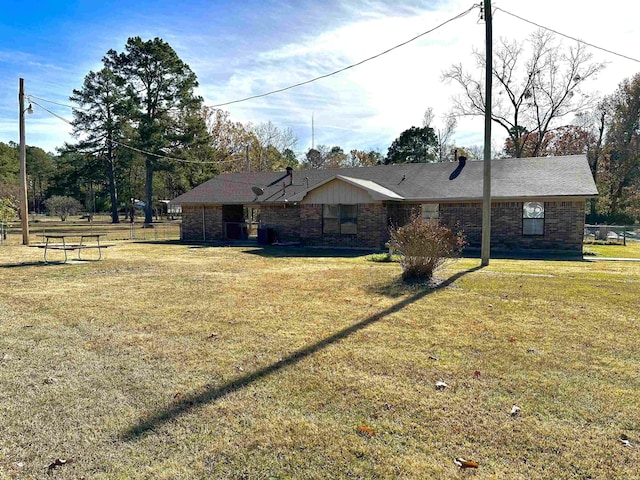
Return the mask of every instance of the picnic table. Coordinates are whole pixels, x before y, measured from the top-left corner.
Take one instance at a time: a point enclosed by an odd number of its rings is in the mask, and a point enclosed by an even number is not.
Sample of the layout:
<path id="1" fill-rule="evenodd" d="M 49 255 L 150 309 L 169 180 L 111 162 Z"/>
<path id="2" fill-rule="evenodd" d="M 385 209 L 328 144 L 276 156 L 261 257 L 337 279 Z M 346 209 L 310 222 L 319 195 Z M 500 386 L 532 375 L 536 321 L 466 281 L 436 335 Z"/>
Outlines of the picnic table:
<path id="1" fill-rule="evenodd" d="M 64 252 L 64 264 L 68 261 L 67 251 L 78 251 L 78 260 L 83 260 L 81 255 L 83 250 L 92 249 L 97 249 L 99 257 L 90 259 L 91 260 L 98 261 L 102 259 L 102 249 L 114 246 L 114 244 L 105 244 L 100 242 L 101 238 L 107 235 L 104 233 L 92 233 L 73 232 L 71 233 L 47 233 L 39 235 L 44 238 L 44 243 L 36 246 L 44 249 L 44 259 L 45 263 L 49 263 L 47 256 L 48 250 L 60 250 Z"/>

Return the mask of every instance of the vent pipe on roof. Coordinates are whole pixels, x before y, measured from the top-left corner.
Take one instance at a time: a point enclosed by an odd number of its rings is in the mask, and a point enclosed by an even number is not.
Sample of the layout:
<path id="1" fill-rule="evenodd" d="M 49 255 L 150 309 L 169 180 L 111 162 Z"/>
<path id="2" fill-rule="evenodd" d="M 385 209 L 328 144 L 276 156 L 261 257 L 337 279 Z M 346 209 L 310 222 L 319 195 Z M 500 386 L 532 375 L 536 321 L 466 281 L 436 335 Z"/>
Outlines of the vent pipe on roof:
<path id="1" fill-rule="evenodd" d="M 292 176 L 293 178 L 293 168 L 289 166 L 286 167 L 286 172 L 289 177 L 289 184 L 291 185 L 293 181 Z"/>

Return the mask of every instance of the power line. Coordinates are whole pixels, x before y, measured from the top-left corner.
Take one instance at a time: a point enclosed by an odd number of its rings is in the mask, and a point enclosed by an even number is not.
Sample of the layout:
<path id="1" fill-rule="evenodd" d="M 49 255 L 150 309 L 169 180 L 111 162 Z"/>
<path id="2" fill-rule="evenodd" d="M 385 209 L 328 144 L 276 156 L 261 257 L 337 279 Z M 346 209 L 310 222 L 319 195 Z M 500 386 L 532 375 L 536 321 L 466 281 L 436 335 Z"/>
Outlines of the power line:
<path id="1" fill-rule="evenodd" d="M 71 125 L 73 125 L 73 123 L 69 120 L 59 115 L 48 109 L 39 103 L 33 100 L 29 102 L 38 106 L 53 116 Z M 32 98 L 36 98 L 38 97 L 34 97 Z"/>
<path id="2" fill-rule="evenodd" d="M 251 96 L 237 100 L 222 103 L 211 106 L 211 108 L 215 108 L 263 97 L 289 90 L 301 86 L 332 76 L 350 69 L 382 56 L 410 43 L 436 30 L 453 21 L 463 17 L 480 5 L 475 3 L 469 9 L 449 19 L 433 28 L 418 35 L 408 40 L 390 48 L 380 53 L 360 61 L 327 74 L 322 75 L 311 79 L 265 93 Z"/>
<path id="3" fill-rule="evenodd" d="M 507 11 L 499 7 L 494 7 L 495 10 L 498 10 L 527 23 L 531 24 L 540 28 L 547 30 L 564 37 L 570 39 L 588 46 L 632 61 L 640 63 L 638 59 L 622 54 L 616 52 L 596 45 L 558 31 L 542 25 Z"/>
<path id="4" fill-rule="evenodd" d="M 106 140 L 110 142 L 120 146 L 142 154 L 156 157 L 159 159 L 164 159 L 176 161 L 185 163 L 202 164 L 217 164 L 224 163 L 226 162 L 212 161 L 206 161 L 190 160 L 167 156 L 165 155 L 157 154 L 140 149 L 131 146 L 111 139 Z"/>
<path id="5" fill-rule="evenodd" d="M 56 105 L 79 110 L 87 111 L 87 110 L 80 107 L 61 103 L 37 96 L 29 94 L 25 95 L 28 99 L 35 98 L 42 101 Z"/>
<path id="6" fill-rule="evenodd" d="M 221 161 L 207 161 L 189 160 L 157 154 L 136 148 L 131 146 L 111 139 L 106 140 L 110 142 L 139 153 L 156 157 L 160 159 L 166 159 L 185 163 L 204 164 L 215 164 L 217 165 L 230 162 L 233 160 Z M 69 120 L 48 109 L 36 101 L 32 101 L 32 103 L 38 106 L 53 116 L 73 126 L 73 123 Z M 35 99 L 39 97 L 31 96 Z"/>

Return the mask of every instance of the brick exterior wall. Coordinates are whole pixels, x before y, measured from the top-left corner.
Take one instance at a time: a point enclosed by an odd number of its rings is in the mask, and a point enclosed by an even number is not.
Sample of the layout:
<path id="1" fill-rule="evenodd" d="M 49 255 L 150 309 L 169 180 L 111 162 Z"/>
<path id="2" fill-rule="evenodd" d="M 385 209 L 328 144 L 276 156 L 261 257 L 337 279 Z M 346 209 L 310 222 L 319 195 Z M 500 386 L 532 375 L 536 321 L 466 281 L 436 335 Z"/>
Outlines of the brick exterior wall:
<path id="1" fill-rule="evenodd" d="M 387 205 L 388 226 L 402 226 L 407 224 L 415 213 L 421 214 L 421 204 L 397 203 L 391 203 Z"/>
<path id="2" fill-rule="evenodd" d="M 209 205 L 205 206 L 182 206 L 182 218 L 181 239 L 187 241 L 211 241 L 223 239 L 223 210 L 221 205 Z M 204 210 L 204 219 L 205 231 L 203 237 L 203 208 Z"/>
<path id="3" fill-rule="evenodd" d="M 322 218 L 323 206 L 316 204 L 303 204 L 301 207 L 301 241 L 307 245 L 314 245 L 321 244 L 322 232 L 323 225 L 322 222 Z"/>
<path id="4" fill-rule="evenodd" d="M 581 252 L 583 235 L 585 205 L 585 201 L 554 201 L 545 203 L 544 234 L 539 236 L 522 235 L 522 224 L 523 202 L 492 202 L 492 226 L 491 245 L 492 249 L 506 250 L 519 249 L 534 249 L 561 250 Z M 471 247 L 480 247 L 481 243 L 482 211 L 482 203 L 470 203 L 440 204 L 440 217 L 442 222 L 449 225 L 457 225 L 461 227 Z"/>
<path id="5" fill-rule="evenodd" d="M 357 235 L 322 234 L 322 216 L 323 206 L 318 204 L 286 205 L 262 205 L 260 209 L 260 219 L 263 226 L 275 229 L 278 241 L 299 241 L 304 245 L 338 247 L 384 249 L 389 238 L 388 225 L 405 225 L 418 204 L 380 203 L 358 204 Z M 522 236 L 522 202 L 492 202 L 492 230 L 491 247 L 497 250 L 530 249 L 562 250 L 580 253 L 582 249 L 585 201 L 545 201 L 544 235 L 538 236 Z M 223 222 L 223 207 L 219 205 L 205 206 L 205 237 L 202 231 L 202 206 L 183 206 L 182 239 L 186 241 L 212 241 L 224 239 Z M 462 229 L 471 247 L 481 247 L 482 207 L 481 202 L 440 204 L 440 221 L 448 225 L 458 226 Z M 224 212 L 229 215 L 231 211 Z"/>
<path id="6" fill-rule="evenodd" d="M 286 242 L 293 241 L 297 242 L 301 240 L 301 209 L 299 205 L 261 205 L 259 218 L 261 227 L 270 228 L 274 229 L 276 233 L 276 237 L 277 241 L 284 241 Z"/>
<path id="7" fill-rule="evenodd" d="M 323 234 L 322 216 L 323 206 L 316 204 L 303 204 L 301 211 L 301 225 L 302 229 L 300 237 L 303 244 L 311 246 L 322 246 L 337 247 L 383 249 L 388 238 L 387 221 L 387 206 L 381 203 L 373 203 L 369 204 L 358 204 L 357 235 Z"/>

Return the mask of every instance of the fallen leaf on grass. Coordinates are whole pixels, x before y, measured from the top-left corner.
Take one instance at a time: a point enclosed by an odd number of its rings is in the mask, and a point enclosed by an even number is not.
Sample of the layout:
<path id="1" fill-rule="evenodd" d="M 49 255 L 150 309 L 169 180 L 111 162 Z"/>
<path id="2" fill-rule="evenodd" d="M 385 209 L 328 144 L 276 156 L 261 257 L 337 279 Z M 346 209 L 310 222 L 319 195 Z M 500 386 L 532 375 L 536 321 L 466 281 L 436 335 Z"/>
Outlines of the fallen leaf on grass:
<path id="1" fill-rule="evenodd" d="M 481 375 L 481 372 L 477 370 L 475 370 L 473 375 L 475 379 L 479 379 Z"/>
<path id="2" fill-rule="evenodd" d="M 177 399 L 182 396 L 182 392 L 179 391 L 175 393 L 173 397 L 175 399 Z"/>
<path id="3" fill-rule="evenodd" d="M 211 340 L 219 338 L 218 337 L 218 333 L 214 332 L 207 336 L 207 340 Z"/>
<path id="4" fill-rule="evenodd" d="M 478 468 L 479 466 L 478 462 L 468 461 L 462 458 L 456 458 L 455 457 L 454 462 L 458 467 L 462 469 L 473 468 Z"/>
<path id="5" fill-rule="evenodd" d="M 436 391 L 437 390 L 443 390 L 449 387 L 449 385 L 443 381 L 437 381 L 435 384 Z"/>
<path id="6" fill-rule="evenodd" d="M 510 337 L 509 340 L 509 342 L 513 343 L 517 341 L 518 340 L 514 337 Z"/>
<path id="7" fill-rule="evenodd" d="M 521 408 L 518 406 L 514 404 L 511 409 L 510 414 L 513 417 L 519 415 L 520 411 L 521 413 Z"/>
<path id="8" fill-rule="evenodd" d="M 70 459 L 65 459 L 57 458 L 48 466 L 48 470 L 50 471 L 55 469 L 55 468 L 70 464 L 73 461 Z"/>
<path id="9" fill-rule="evenodd" d="M 431 360 L 437 361 L 438 359 L 438 357 L 430 355 L 429 355 L 428 359 Z"/>
<path id="10" fill-rule="evenodd" d="M 631 448 L 633 447 L 628 438 L 623 437 L 619 439 L 619 442 L 623 445 L 621 446 Z"/>
<path id="11" fill-rule="evenodd" d="M 50 385 L 56 383 L 57 381 L 56 379 L 52 377 L 48 377 L 48 378 L 44 380 L 44 384 Z"/>
<path id="12" fill-rule="evenodd" d="M 374 436 L 375 436 L 375 434 L 374 430 L 364 425 L 359 425 L 357 428 L 357 433 L 362 436 L 370 438 Z"/>

